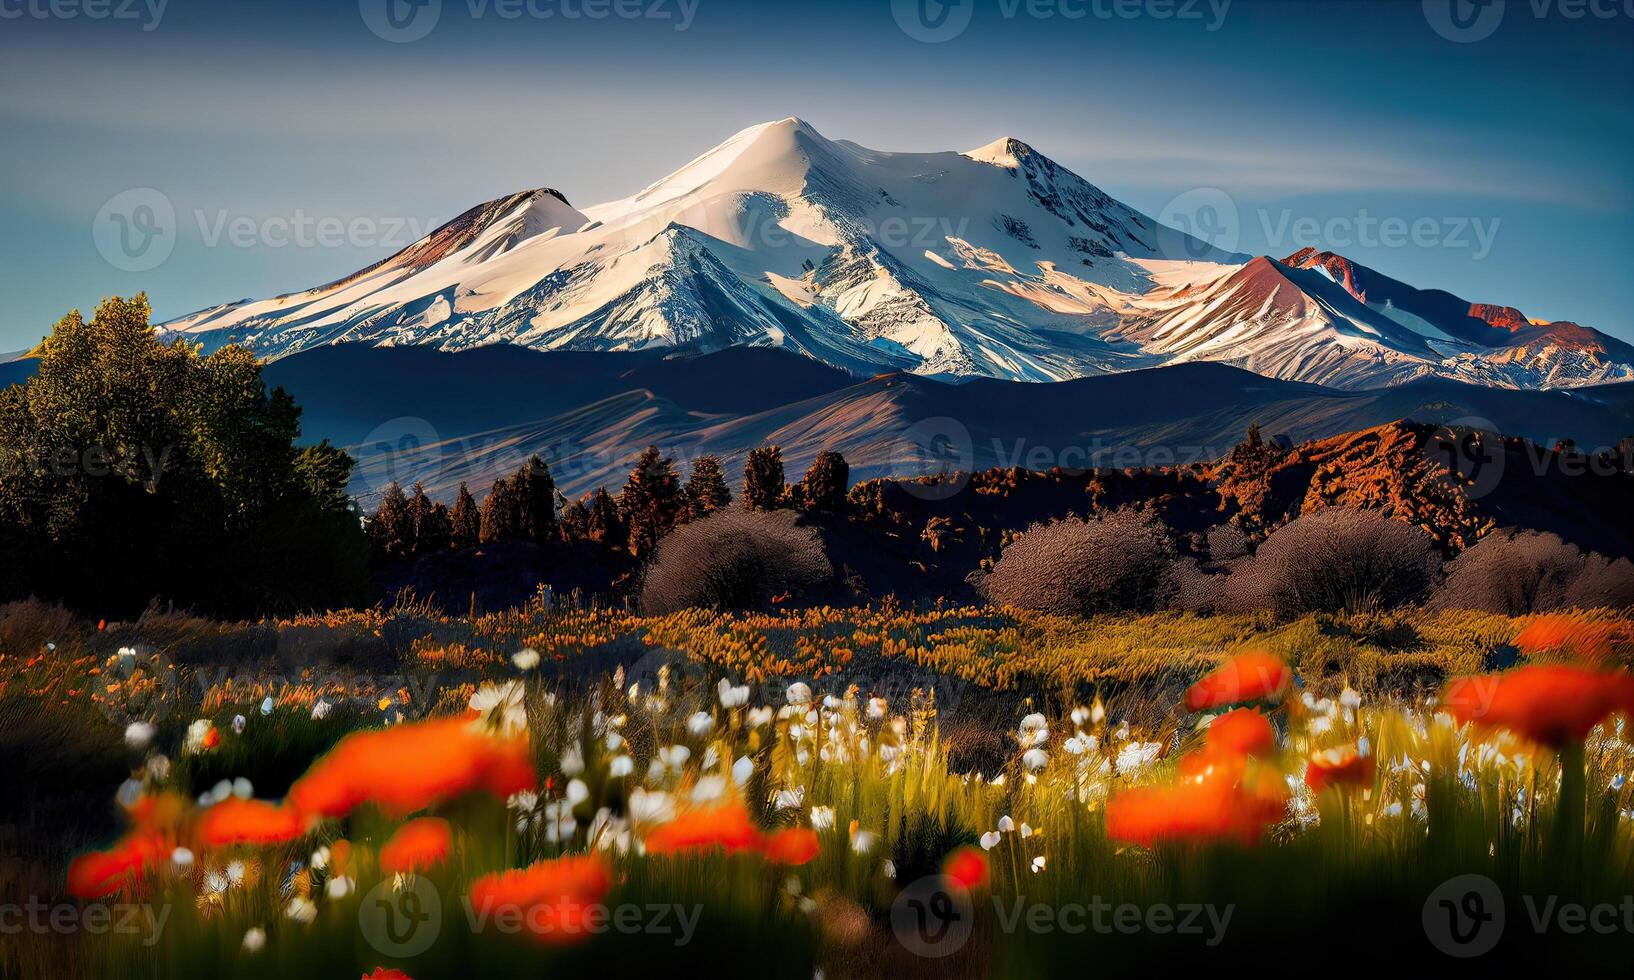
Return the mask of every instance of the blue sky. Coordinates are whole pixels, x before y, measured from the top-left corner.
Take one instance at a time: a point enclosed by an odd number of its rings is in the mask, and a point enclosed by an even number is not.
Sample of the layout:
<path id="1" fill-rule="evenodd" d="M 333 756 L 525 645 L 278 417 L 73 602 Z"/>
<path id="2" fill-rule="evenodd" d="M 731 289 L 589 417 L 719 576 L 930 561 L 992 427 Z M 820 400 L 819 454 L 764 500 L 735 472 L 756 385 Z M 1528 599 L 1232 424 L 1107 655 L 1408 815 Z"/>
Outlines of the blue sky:
<path id="1" fill-rule="evenodd" d="M 1437 0 L 1232 0 L 1052 0 L 968 0 L 969 25 L 948 41 L 920 41 L 926 0 L 825 0 L 530 0 L 531 10 L 509 18 L 501 0 L 442 0 L 434 29 L 411 43 L 389 43 L 365 26 L 375 0 L 167 0 L 82 0 L 57 0 L 80 17 L 46 16 L 49 0 L 0 0 L 0 285 L 0 352 L 32 345 L 66 309 L 146 288 L 161 319 L 231 299 L 288 292 L 341 276 L 395 251 L 409 234 L 511 190 L 552 185 L 579 206 L 628 195 L 748 124 L 798 114 L 827 135 L 886 150 L 970 149 L 1005 134 L 1020 138 L 1133 206 L 1159 217 L 1177 200 L 1229 200 L 1237 249 L 1278 256 L 1321 243 L 1404 281 L 1519 307 L 1535 318 L 1579 320 L 1634 341 L 1634 99 L 1634 18 L 1621 0 L 1499 0 L 1502 20 L 1480 22 L 1481 8 L 1460 8 L 1482 39 L 1457 43 L 1432 27 Z M 175 209 L 174 250 L 156 267 L 133 272 L 105 260 L 93 232 L 105 202 L 134 188 L 155 188 Z M 280 246 L 258 234 L 236 239 L 232 224 L 271 222 L 301 240 Z M 320 234 L 318 218 L 351 227 L 341 236 Z M 99 1 L 132 16 L 92 19 Z"/>

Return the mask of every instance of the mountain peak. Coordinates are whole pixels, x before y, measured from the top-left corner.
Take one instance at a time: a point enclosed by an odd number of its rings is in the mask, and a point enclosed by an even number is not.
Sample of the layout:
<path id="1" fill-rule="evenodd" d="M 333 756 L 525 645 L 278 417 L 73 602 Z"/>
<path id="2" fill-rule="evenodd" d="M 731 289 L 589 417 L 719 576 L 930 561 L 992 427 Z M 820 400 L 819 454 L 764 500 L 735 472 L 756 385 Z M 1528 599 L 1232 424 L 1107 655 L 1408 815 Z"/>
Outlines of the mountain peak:
<path id="1" fill-rule="evenodd" d="M 965 152 L 963 155 L 970 159 L 1010 169 L 1019 169 L 1023 160 L 1029 157 L 1038 155 L 1037 151 L 1024 142 L 1013 137 L 1004 136 L 997 139 L 981 147 Z"/>

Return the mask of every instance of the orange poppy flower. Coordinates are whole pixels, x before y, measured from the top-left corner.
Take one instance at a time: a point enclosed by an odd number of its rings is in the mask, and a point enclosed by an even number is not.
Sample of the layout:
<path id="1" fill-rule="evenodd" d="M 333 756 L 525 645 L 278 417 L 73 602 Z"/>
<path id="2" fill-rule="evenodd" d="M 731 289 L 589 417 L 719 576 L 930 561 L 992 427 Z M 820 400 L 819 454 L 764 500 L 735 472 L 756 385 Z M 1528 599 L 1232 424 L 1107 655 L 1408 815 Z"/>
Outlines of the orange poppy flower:
<path id="1" fill-rule="evenodd" d="M 1142 787 L 1122 792 L 1109 801 L 1106 808 L 1106 833 L 1109 838 L 1150 847 L 1159 841 L 1230 842 L 1250 846 L 1258 841 L 1267 827 L 1280 819 L 1288 798 L 1279 773 L 1266 766 L 1250 771 L 1241 757 L 1220 756 L 1193 775 L 1184 775 L 1173 784 Z"/>
<path id="2" fill-rule="evenodd" d="M 319 760 L 290 789 L 289 800 L 304 816 L 341 817 L 363 803 L 374 803 L 393 815 L 404 815 L 463 794 L 484 791 L 503 798 L 536 785 L 529 745 L 525 738 L 502 738 L 476 730 L 463 718 L 446 718 L 350 734 Z"/>
<path id="3" fill-rule="evenodd" d="M 942 869 L 943 875 L 957 882 L 968 890 L 978 890 L 986 887 L 990 879 L 990 868 L 987 856 L 982 850 L 968 845 L 959 848 L 949 854 L 944 861 Z"/>
<path id="4" fill-rule="evenodd" d="M 751 822 L 747 811 L 741 802 L 731 802 L 682 814 L 648 834 L 645 841 L 648 854 L 672 854 L 693 851 L 720 849 L 728 854 L 759 850 L 763 844 L 761 835 Z"/>
<path id="5" fill-rule="evenodd" d="M 293 809 L 263 801 L 229 798 L 213 805 L 204 811 L 198 826 L 199 840 L 207 847 L 218 847 L 236 844 L 270 844 L 286 842 L 302 836 L 303 830 L 301 818 Z"/>
<path id="6" fill-rule="evenodd" d="M 820 843 L 816 832 L 808 828 L 786 828 L 766 836 L 761 845 L 762 851 L 769 860 L 775 863 L 794 866 L 804 865 L 815 859 L 820 851 Z"/>
<path id="7" fill-rule="evenodd" d="M 382 870 L 393 874 L 422 872 L 444 861 L 452 848 L 452 831 L 447 821 L 439 818 L 423 817 L 406 823 L 382 846 L 379 859 Z"/>
<path id="8" fill-rule="evenodd" d="M 1534 665 L 1495 674 L 1458 677 L 1448 683 L 1442 700 L 1446 710 L 1462 723 L 1505 728 L 1543 745 L 1556 749 L 1585 740 L 1590 730 L 1607 716 L 1620 712 L 1634 717 L 1634 677 L 1564 665 Z"/>
<path id="9" fill-rule="evenodd" d="M 1205 731 L 1206 746 L 1209 751 L 1255 756 L 1268 755 L 1275 747 L 1275 737 L 1270 721 L 1259 711 L 1249 708 L 1239 708 L 1216 717 Z"/>
<path id="10" fill-rule="evenodd" d="M 1186 693 L 1186 707 L 1193 712 L 1233 704 L 1278 698 L 1287 690 L 1293 674 L 1285 663 L 1269 653 L 1253 651 L 1236 655 L 1192 685 Z"/>
<path id="11" fill-rule="evenodd" d="M 548 944 L 572 943 L 588 935 L 590 910 L 604 899 L 611 886 L 611 873 L 599 855 L 565 857 L 539 862 L 525 869 L 486 875 L 472 883 L 470 894 L 472 912 L 484 918 L 520 916 L 520 925 L 538 941 Z"/>
<path id="12" fill-rule="evenodd" d="M 1314 754 L 1309 759 L 1304 782 L 1313 793 L 1320 793 L 1329 787 L 1345 787 L 1366 788 L 1373 784 L 1375 772 L 1375 763 L 1372 757 L 1359 755 L 1355 750 L 1346 748 L 1326 751 Z"/>
<path id="13" fill-rule="evenodd" d="M 1514 645 L 1529 657 L 1553 653 L 1593 662 L 1601 662 L 1610 660 L 1615 642 L 1619 639 L 1617 628 L 1613 624 L 1588 622 L 1575 615 L 1553 614 L 1534 618 L 1515 638 Z"/>
<path id="14" fill-rule="evenodd" d="M 80 855 L 71 862 L 67 875 L 68 892 L 72 897 L 89 900 L 104 898 L 139 885 L 145 876 L 147 869 L 159 861 L 164 852 L 164 842 L 158 835 L 143 833 L 130 833 L 106 851 L 96 851 Z"/>

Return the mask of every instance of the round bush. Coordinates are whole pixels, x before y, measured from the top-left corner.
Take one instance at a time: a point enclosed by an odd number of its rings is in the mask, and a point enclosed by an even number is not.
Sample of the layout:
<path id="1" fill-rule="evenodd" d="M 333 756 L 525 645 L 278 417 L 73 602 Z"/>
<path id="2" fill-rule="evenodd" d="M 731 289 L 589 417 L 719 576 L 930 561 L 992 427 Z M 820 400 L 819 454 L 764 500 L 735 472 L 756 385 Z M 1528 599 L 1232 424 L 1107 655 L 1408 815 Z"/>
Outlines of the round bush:
<path id="1" fill-rule="evenodd" d="M 1424 600 L 1442 568 L 1430 537 L 1420 529 L 1376 512 L 1332 507 L 1298 518 L 1275 531 L 1259 548 L 1252 559 L 1243 560 L 1227 581 L 1224 608 L 1236 610 L 1271 609 L 1286 616 L 1314 612 L 1370 612 Z"/>
<path id="2" fill-rule="evenodd" d="M 1123 510 L 1086 521 L 1074 518 L 1032 527 L 1004 549 L 992 572 L 980 583 L 984 594 L 995 603 L 1055 614 L 1071 614 L 1163 608 L 1172 589 L 1168 572 L 1177 555 L 1165 525 L 1152 513 Z"/>
<path id="3" fill-rule="evenodd" d="M 659 614 L 695 607 L 723 610 L 761 608 L 778 596 L 802 594 L 830 580 L 834 574 L 818 532 L 798 524 L 798 515 L 790 511 L 756 511 L 730 506 L 697 521 L 682 525 L 663 538 L 645 572 L 639 601 L 646 613 Z"/>
<path id="4" fill-rule="evenodd" d="M 1498 530 L 1479 541 L 1447 565 L 1447 577 L 1431 604 L 1439 608 L 1471 609 L 1514 616 L 1570 608 L 1621 607 L 1634 603 L 1634 566 L 1624 559 L 1615 562 L 1597 554 L 1588 554 L 1552 533 L 1520 530 Z"/>

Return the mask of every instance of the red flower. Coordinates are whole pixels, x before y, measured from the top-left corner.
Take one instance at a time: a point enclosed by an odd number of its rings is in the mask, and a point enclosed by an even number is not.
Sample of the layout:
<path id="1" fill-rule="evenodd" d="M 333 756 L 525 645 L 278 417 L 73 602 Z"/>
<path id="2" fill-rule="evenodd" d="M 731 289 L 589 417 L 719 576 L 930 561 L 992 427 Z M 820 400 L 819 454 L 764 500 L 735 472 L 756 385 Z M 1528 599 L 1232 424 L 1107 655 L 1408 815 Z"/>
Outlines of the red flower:
<path id="1" fill-rule="evenodd" d="M 541 943 L 554 944 L 575 942 L 589 933 L 587 918 L 590 910 L 601 902 L 611 887 L 611 873 L 600 856 L 570 856 L 540 862 L 522 870 L 486 875 L 473 882 L 470 893 L 471 910 L 485 921 L 491 917 L 521 916 L 521 926 Z"/>
<path id="2" fill-rule="evenodd" d="M 1182 777 L 1172 784 L 1143 787 L 1122 792 L 1109 801 L 1106 808 L 1106 831 L 1108 838 L 1149 846 L 1164 840 L 1204 843 L 1233 842 L 1248 846 L 1257 842 L 1267 827 L 1280 819 L 1288 798 L 1280 775 L 1269 766 L 1252 767 L 1240 756 L 1204 754 L 1182 761 Z"/>
<path id="3" fill-rule="evenodd" d="M 1257 710 L 1249 708 L 1239 708 L 1216 717 L 1206 730 L 1205 737 L 1206 746 L 1209 751 L 1253 756 L 1261 756 L 1271 752 L 1275 745 L 1274 733 L 1269 720 Z"/>
<path id="4" fill-rule="evenodd" d="M 454 797 L 480 791 L 504 797 L 537 785 L 526 738 L 501 738 L 475 730 L 464 718 L 446 718 L 347 735 L 290 788 L 289 800 L 297 810 L 308 816 L 339 817 L 364 803 L 374 803 L 391 814 L 404 815 Z"/>
<path id="5" fill-rule="evenodd" d="M 807 828 L 788 828 L 771 833 L 762 841 L 761 848 L 767 859 L 775 863 L 794 866 L 804 865 L 815 859 L 820 851 L 820 841 L 815 831 Z"/>
<path id="6" fill-rule="evenodd" d="M 1621 712 L 1634 718 L 1634 677 L 1621 673 L 1610 673 L 1563 665 L 1526 666 L 1502 673 L 1454 678 L 1447 686 L 1443 700 L 1446 710 L 1462 723 L 1507 728 L 1535 742 L 1556 749 L 1585 740 L 1590 730 L 1607 716 Z"/>
<path id="7" fill-rule="evenodd" d="M 739 801 L 682 814 L 648 834 L 645 840 L 647 853 L 660 855 L 719 849 L 728 854 L 760 850 L 763 845 L 762 835 L 751 823 L 748 812 Z"/>
<path id="8" fill-rule="evenodd" d="M 381 849 L 379 859 L 382 870 L 392 874 L 422 872 L 444 861 L 452 848 L 452 831 L 447 821 L 432 817 L 424 817 L 409 822 L 400 827 Z"/>
<path id="9" fill-rule="evenodd" d="M 1592 662 L 1605 662 L 1611 659 L 1614 645 L 1623 638 L 1618 627 L 1612 624 L 1589 622 L 1575 615 L 1554 614 L 1534 618 L 1514 640 L 1514 645 L 1529 657 L 1552 653 Z"/>
<path id="10" fill-rule="evenodd" d="M 230 798 L 207 808 L 199 822 L 198 832 L 201 842 L 210 848 L 242 843 L 262 845 L 286 842 L 303 836 L 303 826 L 299 815 L 291 808 L 262 801 Z"/>
<path id="11" fill-rule="evenodd" d="M 103 898 L 134 887 L 142 881 L 148 868 L 160 860 L 164 850 L 162 838 L 155 834 L 132 832 L 108 850 L 82 854 L 71 862 L 67 875 L 67 885 L 70 896 L 87 900 Z"/>
<path id="12" fill-rule="evenodd" d="M 1328 787 L 1345 787 L 1366 788 L 1373 784 L 1376 764 L 1371 756 L 1361 756 L 1353 749 L 1323 751 L 1315 754 L 1309 760 L 1305 777 L 1306 784 L 1313 793 L 1320 793 Z"/>
<path id="13" fill-rule="evenodd" d="M 400 970 L 395 968 L 377 967 L 372 973 L 363 976 L 361 980 L 413 980 L 407 974 Z"/>
<path id="14" fill-rule="evenodd" d="M 1268 653 L 1254 651 L 1236 655 L 1192 685 L 1186 696 L 1186 707 L 1193 712 L 1238 703 L 1279 698 L 1286 690 L 1291 680 L 1291 671 L 1281 660 Z"/>
<path id="15" fill-rule="evenodd" d="M 986 854 L 978 848 L 966 845 L 957 849 L 947 856 L 943 864 L 942 873 L 968 890 L 978 890 L 986 887 L 990 877 L 990 868 Z"/>

